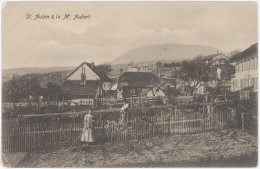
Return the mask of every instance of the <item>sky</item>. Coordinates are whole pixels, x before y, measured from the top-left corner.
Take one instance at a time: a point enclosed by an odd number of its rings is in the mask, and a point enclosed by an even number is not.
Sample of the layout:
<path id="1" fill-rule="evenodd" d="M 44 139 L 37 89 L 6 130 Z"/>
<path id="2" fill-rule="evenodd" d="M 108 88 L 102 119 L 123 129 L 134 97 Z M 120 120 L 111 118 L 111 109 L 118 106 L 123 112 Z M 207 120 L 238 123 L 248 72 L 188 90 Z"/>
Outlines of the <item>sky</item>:
<path id="1" fill-rule="evenodd" d="M 18 68 L 25 67 L 52 67 L 77 66 L 84 62 L 94 62 L 98 64 L 109 62 L 129 50 L 147 45 L 173 43 L 203 45 L 213 47 L 229 53 L 233 50 L 244 50 L 258 41 L 258 7 L 257 2 L 242 1 L 234 2 L 165 2 L 106 2 L 6 2 L 2 3 L 2 54 L 2 69 Z M 48 15 L 49 19 L 34 19 L 37 14 L 43 15 Z M 73 20 L 77 14 L 80 15 L 91 16 L 86 19 L 77 19 Z M 70 14 L 70 19 L 63 19 L 66 14 Z M 53 14 L 55 19 L 50 19 Z M 27 19 L 28 14 L 32 16 Z M 60 18 L 56 18 L 57 14 Z"/>

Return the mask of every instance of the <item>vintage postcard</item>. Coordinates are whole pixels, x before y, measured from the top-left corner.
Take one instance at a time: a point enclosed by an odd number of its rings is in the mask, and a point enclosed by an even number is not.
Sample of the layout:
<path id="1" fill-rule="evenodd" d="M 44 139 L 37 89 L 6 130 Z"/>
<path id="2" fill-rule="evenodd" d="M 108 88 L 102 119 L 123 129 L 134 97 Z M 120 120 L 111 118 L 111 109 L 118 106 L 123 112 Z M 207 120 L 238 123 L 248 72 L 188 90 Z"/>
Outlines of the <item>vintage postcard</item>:
<path id="1" fill-rule="evenodd" d="M 132 2 L 80 2 L 36 1 L 27 2 L 18 1 L 14 2 L 2 2 L 1 34 L 2 40 L 1 52 L 2 66 L 2 95 L 1 158 L 3 167 L 48 168 L 75 168 L 96 167 L 100 168 L 149 167 L 164 168 L 197 167 L 257 167 L 258 163 L 258 11 L 258 3 L 253 1 L 232 1 L 226 2 L 198 1 Z"/>

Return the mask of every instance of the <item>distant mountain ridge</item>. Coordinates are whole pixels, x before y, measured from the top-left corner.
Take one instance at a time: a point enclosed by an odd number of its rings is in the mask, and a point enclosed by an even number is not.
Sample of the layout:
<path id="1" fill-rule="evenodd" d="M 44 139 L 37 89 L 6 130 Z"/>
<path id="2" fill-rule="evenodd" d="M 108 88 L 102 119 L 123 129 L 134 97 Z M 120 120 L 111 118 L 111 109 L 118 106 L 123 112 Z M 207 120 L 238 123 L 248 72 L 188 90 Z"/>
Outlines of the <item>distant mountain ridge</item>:
<path id="1" fill-rule="evenodd" d="M 222 53 L 227 55 L 227 53 L 212 47 L 203 46 L 199 45 L 185 45 L 174 43 L 169 44 L 153 45 L 147 45 L 139 48 L 133 49 L 121 55 L 109 63 L 113 66 L 113 70 L 111 73 L 110 77 L 115 77 L 120 73 L 120 69 L 123 68 L 123 72 L 127 70 L 127 64 L 132 61 L 136 63 L 145 63 L 151 66 L 151 65 L 157 61 L 164 63 L 168 62 L 169 63 L 173 61 L 179 61 L 185 59 L 194 58 L 200 54 L 205 56 L 217 53 L 217 52 Z M 46 67 L 48 68 L 30 67 L 22 68 L 6 69 L 2 70 L 2 82 L 4 82 L 12 79 L 13 73 L 19 76 L 32 73 L 37 74 L 43 74 L 59 72 L 67 72 L 72 71 L 78 66 L 68 66 L 66 67 Z"/>
<path id="2" fill-rule="evenodd" d="M 204 55 L 209 55 L 214 54 L 218 52 L 220 53 L 227 54 L 227 52 L 221 51 L 215 48 L 206 46 L 198 45 L 188 45 L 173 43 L 168 44 L 152 45 L 148 45 L 138 48 L 132 49 L 116 58 L 110 62 L 110 63 L 114 65 L 117 64 L 130 63 L 131 61 L 135 62 L 139 62 L 155 60 L 180 60 L 193 58 L 200 54 L 206 56 Z"/>
<path id="3" fill-rule="evenodd" d="M 74 70 L 77 67 L 72 67 L 68 66 L 70 67 L 49 67 L 45 68 L 33 67 L 17 68 L 9 69 L 2 70 L 2 82 L 4 82 L 10 80 L 12 78 L 13 74 L 21 76 L 22 75 L 34 73 L 35 74 L 43 74 L 55 72 L 66 71 Z"/>

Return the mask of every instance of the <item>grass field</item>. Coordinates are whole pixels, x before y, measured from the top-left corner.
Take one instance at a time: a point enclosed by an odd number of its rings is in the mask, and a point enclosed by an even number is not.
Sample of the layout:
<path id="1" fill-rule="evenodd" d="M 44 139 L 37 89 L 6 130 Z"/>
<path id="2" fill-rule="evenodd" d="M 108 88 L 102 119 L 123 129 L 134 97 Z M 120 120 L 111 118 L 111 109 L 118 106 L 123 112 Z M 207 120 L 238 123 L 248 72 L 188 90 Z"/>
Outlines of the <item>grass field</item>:
<path id="1" fill-rule="evenodd" d="M 28 168 L 33 167 L 57 167 L 61 168 L 72 167 L 78 167 L 82 168 L 87 167 L 257 167 L 257 156 L 258 152 L 257 137 L 250 134 L 244 131 L 238 130 L 225 130 L 220 132 L 204 133 L 200 134 L 176 136 L 165 138 L 160 138 L 156 137 L 151 139 L 137 141 L 119 142 L 99 144 L 87 147 L 88 146 L 83 145 L 79 147 L 73 147 L 69 149 L 64 148 L 58 151 L 54 152 L 28 153 L 25 157 L 16 167 L 24 167 Z"/>

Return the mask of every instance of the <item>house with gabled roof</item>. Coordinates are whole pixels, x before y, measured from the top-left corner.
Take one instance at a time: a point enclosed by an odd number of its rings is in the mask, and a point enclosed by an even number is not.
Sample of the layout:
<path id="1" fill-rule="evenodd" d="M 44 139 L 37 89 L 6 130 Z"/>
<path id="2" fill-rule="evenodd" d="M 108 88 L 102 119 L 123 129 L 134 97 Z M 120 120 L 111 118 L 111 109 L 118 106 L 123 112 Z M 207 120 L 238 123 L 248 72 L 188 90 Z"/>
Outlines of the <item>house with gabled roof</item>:
<path id="1" fill-rule="evenodd" d="M 163 97 L 167 95 L 163 92 L 163 91 L 159 86 L 155 86 L 155 87 L 148 88 L 144 88 L 141 92 L 141 94 L 140 92 L 141 96 L 146 97 L 154 97 L 158 96 Z"/>
<path id="2" fill-rule="evenodd" d="M 152 70 L 151 68 L 150 70 L 148 64 L 142 63 L 143 64 L 139 64 L 132 62 L 128 64 L 128 68 L 127 71 L 130 72 L 151 72 Z"/>
<path id="3" fill-rule="evenodd" d="M 236 68 L 235 75 L 235 76 L 231 81 L 231 91 L 234 92 L 238 91 L 240 94 L 240 98 L 237 98 L 242 100 L 246 99 L 250 99 L 250 94 L 252 99 L 253 98 L 257 99 L 258 85 L 258 43 L 256 43 L 243 51 L 239 53 L 230 59 L 230 62 L 234 63 Z"/>
<path id="4" fill-rule="evenodd" d="M 231 86 L 230 84 L 231 78 L 234 73 L 234 66 L 229 63 L 229 58 L 223 54 L 217 52 L 217 54 L 214 54 L 206 56 L 201 57 L 200 60 L 204 62 L 210 66 L 213 73 L 214 71 L 215 73 L 216 79 L 214 80 L 208 81 L 207 83 L 201 82 L 200 86 L 196 89 L 194 90 L 193 94 L 198 95 L 210 94 L 210 91 L 218 89 L 219 92 L 230 91 Z"/>
<path id="5" fill-rule="evenodd" d="M 152 72 L 125 72 L 118 77 L 117 90 L 117 96 L 118 98 L 122 98 L 123 97 L 123 93 L 127 93 L 127 96 L 125 97 L 132 96 L 136 96 L 140 94 L 142 90 L 148 87 L 152 87 L 157 85 L 156 84 L 160 81 L 159 77 Z"/>
<path id="6" fill-rule="evenodd" d="M 221 62 L 225 61 L 222 59 L 224 59 L 228 60 L 229 58 L 223 54 L 221 53 L 216 52 L 218 53 L 216 54 L 214 54 L 206 56 L 203 56 L 199 59 L 202 61 L 203 61 L 208 64 L 212 65 L 213 64 L 221 64 Z"/>
<path id="7" fill-rule="evenodd" d="M 94 64 L 94 62 L 90 63 L 84 62 L 81 64 L 65 78 L 63 82 L 61 87 L 63 93 L 67 93 L 69 95 L 70 99 L 79 98 L 90 98 L 103 97 L 104 95 L 104 91 L 106 91 L 110 90 L 110 83 L 111 81 L 109 77 L 105 75 L 101 75 Z"/>

